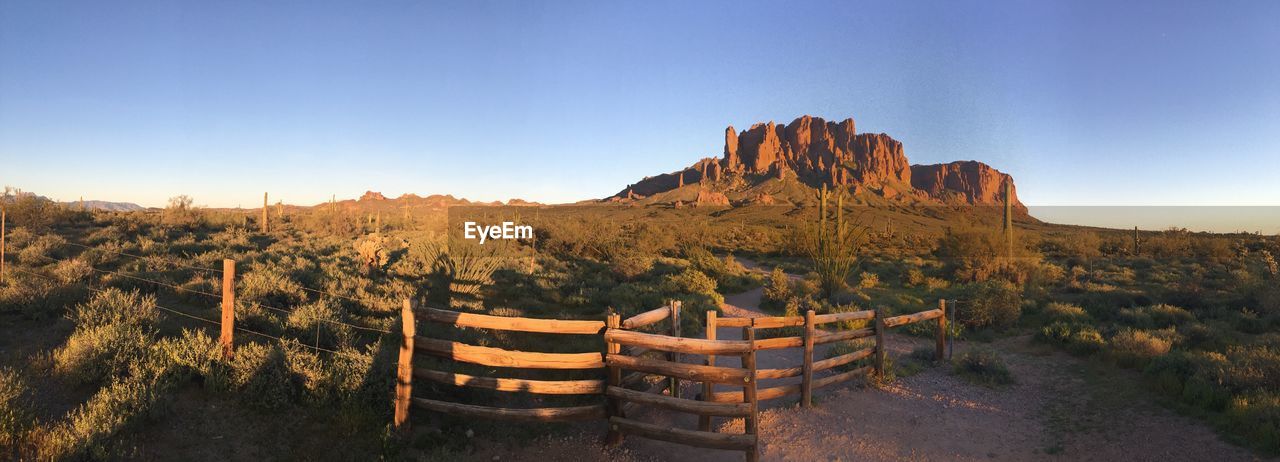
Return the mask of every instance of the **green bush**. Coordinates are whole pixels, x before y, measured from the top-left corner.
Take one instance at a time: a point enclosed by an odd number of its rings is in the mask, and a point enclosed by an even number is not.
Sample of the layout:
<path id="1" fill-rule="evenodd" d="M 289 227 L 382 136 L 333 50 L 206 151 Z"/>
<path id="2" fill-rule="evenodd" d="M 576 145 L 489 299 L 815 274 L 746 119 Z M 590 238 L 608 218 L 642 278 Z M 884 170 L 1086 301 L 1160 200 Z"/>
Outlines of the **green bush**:
<path id="1" fill-rule="evenodd" d="M 17 451 L 20 442 L 25 434 L 34 424 L 34 416 L 28 407 L 29 391 L 24 380 L 16 371 L 8 367 L 0 367 L 0 455 L 11 455 Z"/>
<path id="2" fill-rule="evenodd" d="M 1057 321 L 1066 322 L 1085 322 L 1089 321 L 1090 317 L 1084 309 L 1076 305 L 1065 303 L 1053 302 L 1046 305 L 1042 311 L 1048 321 L 1053 322 Z"/>
<path id="3" fill-rule="evenodd" d="M 142 296 L 135 292 L 125 293 L 115 289 L 109 289 L 97 294 L 87 302 L 76 306 L 69 316 L 78 325 L 64 344 L 53 352 L 55 371 L 86 383 L 103 383 L 114 377 L 120 376 L 145 359 L 154 340 L 154 325 L 158 317 L 153 296 Z"/>
<path id="4" fill-rule="evenodd" d="M 978 328 L 989 327 L 1002 328 L 1009 327 L 1016 323 L 1021 316 L 1022 304 L 1021 292 L 1017 286 L 1005 281 L 986 281 L 967 285 L 965 289 L 965 298 L 969 302 L 960 307 L 958 314 L 959 322 L 969 328 Z"/>
<path id="5" fill-rule="evenodd" d="M 298 394 L 283 351 L 279 346 L 256 343 L 250 343 L 238 346 L 229 365 L 230 369 L 228 383 L 233 390 L 237 390 L 240 397 L 247 403 L 253 406 L 265 409 L 278 409 L 292 403 Z"/>
<path id="6" fill-rule="evenodd" d="M 663 292 L 682 301 L 682 312 L 693 316 L 697 316 L 709 310 L 719 310 L 720 305 L 723 301 L 723 296 L 717 292 L 717 282 L 705 274 L 695 269 L 689 268 L 677 274 L 665 276 L 660 286 Z"/>
<path id="7" fill-rule="evenodd" d="M 61 257 L 61 250 L 65 247 L 66 240 L 56 235 L 43 235 L 36 238 L 31 242 L 25 246 L 17 253 L 18 259 L 21 263 L 31 266 L 41 266 L 51 263 L 52 259 Z"/>
<path id="8" fill-rule="evenodd" d="M 168 388 L 161 377 L 131 377 L 114 381 L 100 390 L 85 403 L 70 413 L 66 421 L 52 428 L 41 448 L 42 459 L 63 460 L 93 459 L 98 460 L 115 459 L 121 457 L 112 446 L 117 440 L 116 436 L 127 429 L 135 426 L 152 412 L 157 401 Z"/>
<path id="9" fill-rule="evenodd" d="M 1069 352 L 1079 355 L 1087 355 L 1098 351 L 1106 345 L 1102 335 L 1093 327 L 1085 324 L 1062 321 L 1055 321 L 1037 332 L 1035 338 L 1040 341 L 1065 347 Z"/>
<path id="10" fill-rule="evenodd" d="M 1007 366 L 995 351 L 987 349 L 975 349 L 964 353 L 954 361 L 954 372 L 967 380 L 981 385 L 992 386 L 1011 384 L 1015 381 Z"/>
<path id="11" fill-rule="evenodd" d="M 1146 329 L 1161 328 L 1179 325 L 1196 320 L 1194 315 L 1190 311 L 1171 305 L 1160 304 L 1134 308 L 1123 308 L 1119 310 L 1117 318 L 1120 322 L 1133 327 Z"/>
<path id="12" fill-rule="evenodd" d="M 1169 340 L 1156 335 L 1148 331 L 1124 328 L 1110 338 L 1108 351 L 1110 356 L 1120 364 L 1133 367 L 1143 367 L 1152 359 L 1165 354 L 1169 352 L 1173 342 Z"/>
<path id="13" fill-rule="evenodd" d="M 202 330 L 183 329 L 181 336 L 174 338 L 166 338 L 157 343 L 151 354 L 160 355 L 160 360 L 173 366 L 173 371 L 177 376 L 187 378 L 202 378 L 209 386 L 225 386 L 227 378 L 227 364 L 221 360 L 221 345 Z"/>
<path id="14" fill-rule="evenodd" d="M 771 309 L 777 309 L 785 306 L 788 299 L 792 297 L 792 292 L 790 279 L 782 269 L 781 267 L 775 267 L 770 274 L 763 289 L 761 304 L 762 308 Z"/>
<path id="15" fill-rule="evenodd" d="M 1280 396 L 1275 389 L 1264 391 L 1256 391 L 1232 398 L 1225 414 L 1230 420 L 1227 426 L 1232 432 L 1243 436 L 1255 446 L 1272 453 L 1280 452 Z"/>

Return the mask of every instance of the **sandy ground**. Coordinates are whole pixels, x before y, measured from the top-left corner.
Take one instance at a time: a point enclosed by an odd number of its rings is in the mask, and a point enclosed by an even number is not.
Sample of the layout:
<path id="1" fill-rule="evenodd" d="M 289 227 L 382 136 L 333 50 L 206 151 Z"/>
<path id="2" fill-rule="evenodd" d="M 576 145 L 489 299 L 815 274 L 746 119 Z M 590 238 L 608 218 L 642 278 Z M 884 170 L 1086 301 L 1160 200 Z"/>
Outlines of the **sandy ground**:
<path id="1" fill-rule="evenodd" d="M 1239 461 L 1260 460 L 1250 452 L 1222 440 L 1201 421 L 1181 416 L 1150 402 L 1135 373 L 1094 365 L 1030 342 L 1029 337 L 1016 337 L 990 344 L 1005 360 L 1018 383 L 996 389 L 975 385 L 951 374 L 947 366 L 932 367 L 883 387 L 851 382 L 815 391 L 815 408 L 800 409 L 794 396 L 761 403 L 760 433 L 762 459 L 790 461 L 841 460 L 1034 460 Z M 575 434 L 548 436 L 514 447 L 504 443 L 478 441 L 473 447 L 486 448 L 467 455 L 476 460 L 696 460 L 704 462 L 742 460 L 742 452 L 698 449 L 631 436 L 618 448 L 602 449 L 603 427 L 585 426 Z M 725 315 L 759 316 L 760 289 L 725 297 Z M 696 429 L 696 417 L 648 410 L 633 419 L 688 429 Z M 891 334 L 886 339 L 891 357 L 904 356 L 916 347 L 931 345 L 931 340 Z M 761 369 L 797 365 L 799 351 L 763 351 L 757 358 Z M 716 420 L 720 431 L 741 433 L 742 421 Z M 719 338 L 740 338 L 740 329 L 721 328 Z M 957 356 L 974 345 L 955 342 Z M 686 397 L 697 393 L 695 383 L 685 386 Z"/>

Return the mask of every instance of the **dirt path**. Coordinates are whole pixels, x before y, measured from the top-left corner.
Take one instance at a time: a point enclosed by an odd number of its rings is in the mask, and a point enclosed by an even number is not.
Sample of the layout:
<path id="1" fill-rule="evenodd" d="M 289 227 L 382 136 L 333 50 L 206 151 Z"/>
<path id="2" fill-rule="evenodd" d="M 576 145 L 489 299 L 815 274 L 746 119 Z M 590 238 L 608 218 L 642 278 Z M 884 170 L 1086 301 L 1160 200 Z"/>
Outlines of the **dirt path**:
<path id="1" fill-rule="evenodd" d="M 950 373 L 948 367 L 932 367 L 883 387 L 851 383 L 814 391 L 815 408 L 800 409 L 794 396 L 761 403 L 760 434 L 762 460 L 946 460 L 1028 460 L 1247 461 L 1260 459 L 1248 451 L 1223 441 L 1202 422 L 1178 415 L 1151 402 L 1135 373 L 1089 363 L 1033 343 L 1026 336 L 1004 339 L 987 346 L 1001 353 L 1018 383 L 995 389 L 974 385 Z M 472 453 L 476 460 L 698 460 L 702 462 L 743 460 L 740 452 L 706 450 L 632 437 L 619 447 L 605 450 L 600 445 L 603 429 L 586 427 L 576 435 L 545 437 L 516 448 L 487 444 L 488 450 Z M 759 316 L 760 288 L 725 297 L 724 316 Z M 689 429 L 696 428 L 695 417 L 647 411 L 633 418 L 651 423 Z M 890 333 L 885 340 L 891 357 L 906 356 L 916 347 L 930 345 L 929 340 Z M 768 350 L 757 355 L 759 368 L 776 368 L 798 364 L 800 352 Z M 717 420 L 721 432 L 742 432 L 742 421 Z M 717 334 L 720 339 L 740 338 L 740 328 L 721 328 Z M 976 345 L 956 342 L 956 356 Z M 697 392 L 691 383 L 685 387 L 688 397 Z M 760 268 L 740 258 L 748 268 Z"/>

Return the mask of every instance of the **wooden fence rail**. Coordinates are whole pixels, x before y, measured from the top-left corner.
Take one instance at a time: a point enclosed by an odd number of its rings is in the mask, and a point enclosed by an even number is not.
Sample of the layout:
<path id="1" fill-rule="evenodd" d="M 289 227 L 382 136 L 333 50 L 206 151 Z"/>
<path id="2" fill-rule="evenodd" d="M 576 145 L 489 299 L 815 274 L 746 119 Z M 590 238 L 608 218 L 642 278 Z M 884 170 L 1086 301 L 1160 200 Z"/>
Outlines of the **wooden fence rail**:
<path id="1" fill-rule="evenodd" d="M 413 309 L 407 299 L 402 313 L 403 341 L 398 367 L 395 428 L 400 429 L 408 428 L 408 414 L 410 405 L 424 410 L 468 417 L 502 420 L 541 422 L 604 419 L 607 415 L 604 403 L 579 406 L 514 409 L 457 403 L 412 397 L 412 378 L 458 387 L 468 387 L 499 391 L 557 395 L 603 396 L 607 390 L 605 380 L 538 380 L 500 377 L 482 377 L 413 366 L 413 352 L 418 351 L 454 362 L 467 363 L 493 367 L 556 370 L 603 370 L 606 358 L 600 352 L 566 353 L 531 352 L 481 346 L 430 337 L 415 333 L 415 312 L 421 314 L 423 320 L 456 328 L 474 328 L 507 331 L 575 335 L 600 335 L 606 324 L 600 321 L 561 320 L 508 317 L 456 312 L 432 308 Z"/>
<path id="2" fill-rule="evenodd" d="M 758 409 L 756 391 L 756 375 L 754 331 L 748 330 L 744 341 L 715 340 L 713 333 L 709 339 L 693 339 L 678 337 L 678 326 L 671 336 L 627 331 L 616 314 L 609 317 L 604 337 L 607 343 L 606 363 L 609 367 L 610 384 L 606 392 L 609 399 L 609 432 L 606 438 L 607 444 L 619 444 L 626 434 L 698 447 L 745 451 L 747 461 L 758 460 Z M 636 404 L 698 415 L 700 422 L 698 431 L 653 425 L 629 418 L 626 404 Z M 715 383 L 742 387 L 740 399 L 735 403 L 682 399 L 676 388 L 679 378 L 703 382 L 706 388 Z M 665 395 L 631 390 L 620 386 L 623 369 L 672 377 L 670 395 Z M 709 431 L 701 422 L 713 416 L 745 418 L 744 434 L 725 434 Z M 717 366 L 712 362 L 703 365 L 689 364 L 679 360 L 682 355 L 728 355 L 742 357 L 742 368 Z M 620 354 L 624 346 L 664 351 L 674 354 L 666 359 L 642 358 Z M 678 305 L 673 303 L 672 318 L 677 324 L 679 319 Z"/>
<path id="3" fill-rule="evenodd" d="M 811 407 L 813 390 L 884 372 L 886 329 L 937 319 L 936 356 L 943 357 L 947 326 L 945 301 L 939 300 L 939 308 L 886 318 L 880 309 L 840 313 L 750 318 L 720 318 L 715 310 L 706 312 L 706 338 L 686 338 L 681 335 L 679 301 L 623 319 L 612 312 L 604 321 L 539 319 L 464 313 L 431 308 L 414 309 L 407 300 L 402 311 L 403 339 L 397 371 L 395 428 L 408 428 L 410 407 L 468 417 L 533 422 L 608 419 L 607 444 L 619 444 L 625 434 L 694 446 L 745 451 L 748 461 L 758 458 L 758 401 L 799 394 L 802 406 Z M 568 353 L 529 352 L 473 345 L 420 335 L 414 327 L 415 312 L 427 321 L 454 327 L 551 334 L 600 335 L 605 344 L 604 352 Z M 604 403 L 577 406 L 516 409 L 447 402 L 411 396 L 414 378 L 444 385 L 549 395 L 601 396 Z M 492 367 L 561 370 L 600 370 L 602 379 L 548 380 L 475 376 L 412 366 L 415 350 L 452 361 Z M 698 430 L 671 428 L 638 421 L 627 416 L 643 407 L 693 414 L 699 416 Z M 760 350 L 801 348 L 803 356 L 796 366 L 757 370 L 756 355 Z M 874 337 L 873 346 L 819 360 L 814 358 L 815 345 Z M 744 434 L 723 434 L 712 431 L 713 418 L 745 418 Z M 800 335 L 756 340 L 758 329 L 803 328 Z M 697 400 L 681 398 L 680 380 L 701 382 L 702 392 Z M 870 321 L 870 327 L 842 330 L 821 330 L 819 326 L 850 321 Z M 717 329 L 721 327 L 742 328 L 742 340 L 718 340 Z M 759 388 L 758 380 L 802 377 L 799 383 Z M 740 367 L 717 365 L 716 356 L 740 357 Z M 818 377 L 818 373 L 848 366 L 870 358 L 870 364 Z M 714 391 L 714 385 L 740 387 L 740 391 Z M 684 360 L 687 355 L 706 357 L 695 364 Z M 644 387 L 652 375 L 666 378 Z M 664 329 L 651 328 L 663 321 L 670 321 Z M 642 327 L 663 332 L 641 332 Z"/>
<path id="4" fill-rule="evenodd" d="M 804 315 L 746 318 L 719 318 L 712 312 L 707 313 L 708 339 L 714 338 L 716 327 L 741 327 L 745 329 L 769 329 L 803 327 L 802 335 L 770 338 L 755 341 L 755 350 L 803 348 L 801 364 L 793 367 L 757 370 L 756 377 L 761 380 L 802 377 L 801 382 L 758 389 L 758 399 L 765 400 L 799 394 L 802 407 L 812 407 L 812 389 L 844 382 L 871 372 L 882 373 L 884 365 L 883 348 L 885 343 L 883 330 L 933 319 L 938 319 L 936 357 L 942 359 L 946 332 L 945 301 L 940 300 L 938 309 L 885 318 L 879 309 L 818 315 L 810 309 Z M 814 360 L 814 346 L 875 336 L 875 346 L 823 360 Z M 859 320 L 872 320 L 872 327 L 828 332 L 818 331 L 818 325 Z M 741 392 L 714 392 L 707 383 L 703 388 L 704 399 L 716 402 L 735 402 L 742 399 Z M 816 379 L 814 373 L 848 365 L 874 356 L 875 360 L 870 367 L 862 367 Z M 711 419 L 703 419 L 699 425 L 705 429 L 710 427 Z"/>

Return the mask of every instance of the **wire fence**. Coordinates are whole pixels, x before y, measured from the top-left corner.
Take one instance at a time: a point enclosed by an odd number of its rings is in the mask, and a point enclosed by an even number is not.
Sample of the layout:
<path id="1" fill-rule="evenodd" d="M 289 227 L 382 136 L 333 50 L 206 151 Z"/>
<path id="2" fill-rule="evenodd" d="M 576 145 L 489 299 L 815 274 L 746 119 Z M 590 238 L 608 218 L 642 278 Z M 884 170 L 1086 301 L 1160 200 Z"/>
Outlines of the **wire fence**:
<path id="1" fill-rule="evenodd" d="M 278 341 L 284 343 L 291 343 L 304 348 L 326 353 L 343 356 L 355 359 L 362 359 L 362 357 L 345 352 L 326 348 L 315 345 L 309 345 L 295 339 L 289 339 L 264 333 L 239 326 L 234 326 L 233 330 Z M 219 328 L 223 325 L 220 321 L 209 319 L 205 317 L 172 308 L 166 307 L 157 303 L 152 305 L 159 310 L 187 318 L 204 322 Z M 54 282 L 61 282 L 55 277 L 46 275 L 16 267 L 11 267 L 10 269 L 16 272 L 45 279 Z M 103 293 L 107 290 L 95 288 L 86 283 L 86 289 L 94 293 Z"/>
<path id="2" fill-rule="evenodd" d="M 354 330 L 382 334 L 390 334 L 390 330 L 334 320 L 313 315 L 310 319 L 316 323 L 316 345 L 308 345 L 295 339 L 287 339 L 239 326 L 233 328 L 238 331 L 283 342 L 292 342 L 303 347 L 318 351 L 341 355 L 346 353 L 325 348 L 319 346 L 320 324 L 326 324 L 350 328 Z M 84 265 L 93 272 L 151 284 L 178 292 L 194 294 L 220 299 L 222 295 L 153 279 L 99 268 L 86 264 Z M 100 251 L 130 258 L 148 261 L 161 261 L 183 269 L 222 274 L 222 270 L 184 264 L 167 258 L 141 255 L 91 246 L 63 240 L 65 244 L 83 249 Z M 166 312 L 207 323 L 219 327 L 222 322 L 157 304 L 156 308 Z M 325 291 L 299 286 L 302 290 L 320 295 L 342 299 L 363 304 L 362 300 Z M 297 311 L 255 302 L 247 302 L 248 305 L 291 316 Z M 59 278 L 11 266 L 14 271 L 59 283 Z M 43 255 L 37 255 L 54 263 L 61 263 L 70 261 Z M 86 282 L 85 287 L 93 293 L 102 293 L 102 289 L 95 288 Z"/>
<path id="3" fill-rule="evenodd" d="M 121 251 L 112 250 L 100 247 L 92 246 L 69 241 L 64 238 L 65 244 L 89 250 L 94 250 L 132 258 L 140 260 L 147 260 L 156 259 L 180 268 L 213 273 L 222 274 L 224 270 L 213 268 L 209 268 L 185 264 L 171 259 L 158 256 L 147 256 Z M 357 303 L 364 303 L 365 301 L 352 297 L 327 291 L 319 290 L 304 286 L 299 287 L 304 291 L 311 292 L 317 294 L 324 295 Z"/>

